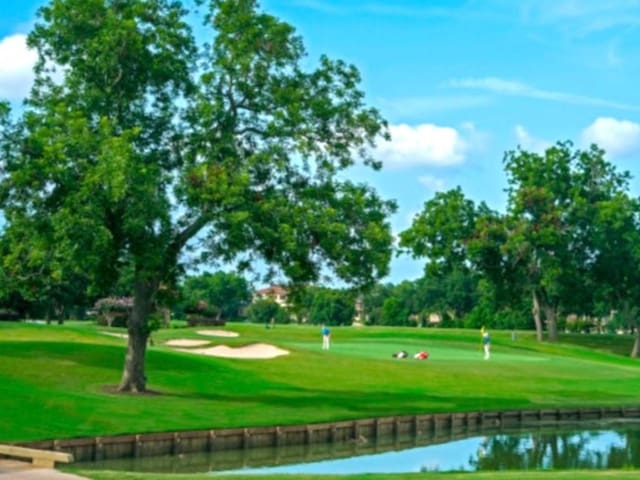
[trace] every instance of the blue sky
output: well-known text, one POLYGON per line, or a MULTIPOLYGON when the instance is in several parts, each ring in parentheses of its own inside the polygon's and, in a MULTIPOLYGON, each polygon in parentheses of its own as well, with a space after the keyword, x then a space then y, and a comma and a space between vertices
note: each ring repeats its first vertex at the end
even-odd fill
MULTIPOLYGON (((467 196, 502 211, 505 201, 502 159, 505 151, 518 147, 538 151, 559 140, 571 140, 579 147, 595 142, 607 150, 609 159, 621 169, 632 172, 632 194, 640 194, 640 92, 640 0, 262 0, 263 9, 293 24, 304 39, 311 67, 322 53, 354 64, 360 69, 368 103, 379 108, 391 124, 392 141, 380 147, 377 153, 386 165, 381 173, 355 169, 353 177, 373 184, 384 197, 397 199, 399 210, 392 220, 395 233, 409 227, 411 219, 436 192, 460 186, 467 196)), ((0 96, 18 102, 28 89, 33 55, 24 48, 24 36, 32 25, 41 0, 2 1, 0 24, 0 96)), ((424 262, 401 258, 394 260, 388 281, 395 283, 420 276, 424 262)))

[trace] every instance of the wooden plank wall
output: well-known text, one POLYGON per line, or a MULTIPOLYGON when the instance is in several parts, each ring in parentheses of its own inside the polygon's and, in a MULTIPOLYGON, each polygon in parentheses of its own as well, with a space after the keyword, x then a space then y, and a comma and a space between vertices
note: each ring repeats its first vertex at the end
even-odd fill
POLYGON ((601 408, 518 410, 495 412, 444 413, 389 417, 302 425, 188 431, 52 440, 15 443, 20 446, 71 453, 76 461, 94 461, 114 459, 235 450, 264 447, 346 442, 392 444, 400 439, 414 438, 424 445, 462 438, 474 433, 482 433, 484 429, 528 428, 563 423, 573 423, 577 425, 581 422, 588 421, 640 418, 640 407, 619 408, 605 407, 601 408))

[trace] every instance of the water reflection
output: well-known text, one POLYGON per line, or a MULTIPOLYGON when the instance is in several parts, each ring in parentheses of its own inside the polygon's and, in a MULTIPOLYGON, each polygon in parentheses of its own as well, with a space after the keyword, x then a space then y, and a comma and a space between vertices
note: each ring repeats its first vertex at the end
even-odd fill
POLYGON ((640 452, 638 445, 640 430, 630 431, 587 431, 551 434, 543 433, 517 436, 511 435, 498 435, 483 439, 479 446, 478 454, 469 460, 469 467, 473 470, 542 469, 616 469, 632 465, 636 466, 640 464, 640 452), (624 455, 619 454, 624 451, 624 455))
POLYGON ((514 469, 530 470, 545 469, 607 469, 640 468, 640 420, 579 425, 548 425, 526 430, 483 430, 480 436, 477 431, 449 438, 423 436, 380 439, 374 442, 359 441, 341 444, 319 444, 273 448, 266 448, 164 457, 105 461, 81 465, 87 468, 136 471, 188 473, 198 472, 227 473, 279 473, 322 474, 385 473, 439 471, 492 471, 514 469))

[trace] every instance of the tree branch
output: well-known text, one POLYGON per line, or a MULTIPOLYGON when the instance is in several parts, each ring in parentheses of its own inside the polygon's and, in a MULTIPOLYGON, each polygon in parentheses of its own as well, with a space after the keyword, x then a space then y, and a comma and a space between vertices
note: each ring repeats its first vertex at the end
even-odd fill
POLYGON ((208 215, 203 213, 190 224, 178 233, 168 245, 168 252, 177 255, 191 238, 192 238, 209 222, 210 218, 208 215))

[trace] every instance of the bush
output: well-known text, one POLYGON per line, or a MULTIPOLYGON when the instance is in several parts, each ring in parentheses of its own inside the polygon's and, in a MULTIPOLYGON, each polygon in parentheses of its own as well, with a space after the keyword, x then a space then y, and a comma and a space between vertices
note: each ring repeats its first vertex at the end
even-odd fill
POLYGON ((187 325, 191 327, 194 326, 224 326, 226 322, 222 319, 219 319, 215 317, 206 316, 197 314, 187 314, 187 325))
POLYGON ((113 327, 126 327, 128 318, 133 306, 133 299, 130 297, 107 297, 98 300, 94 305, 94 310, 96 313, 96 319, 98 324, 113 327))
POLYGON ((284 308, 274 301, 267 299, 261 299, 251 304, 246 310, 246 315, 249 322, 256 323, 263 323, 266 325, 273 323, 285 324, 290 322, 290 317, 284 308))
POLYGON ((594 322, 587 318, 580 318, 570 322, 562 322, 565 324, 561 326, 559 321, 559 329, 562 329, 572 333, 589 333, 597 327, 594 322))
POLYGON ((200 300, 194 305, 188 305, 183 309, 186 314, 198 315, 206 317, 215 317, 219 315, 219 309, 210 307, 208 303, 204 300, 200 300))
POLYGON ((0 321, 19 321, 20 319, 20 315, 17 311, 10 309, 0 308, 0 321))
POLYGON ((219 317, 221 313, 219 309, 212 308, 203 300, 199 300, 195 306, 190 306, 184 309, 188 326, 225 326, 225 321, 219 317))

